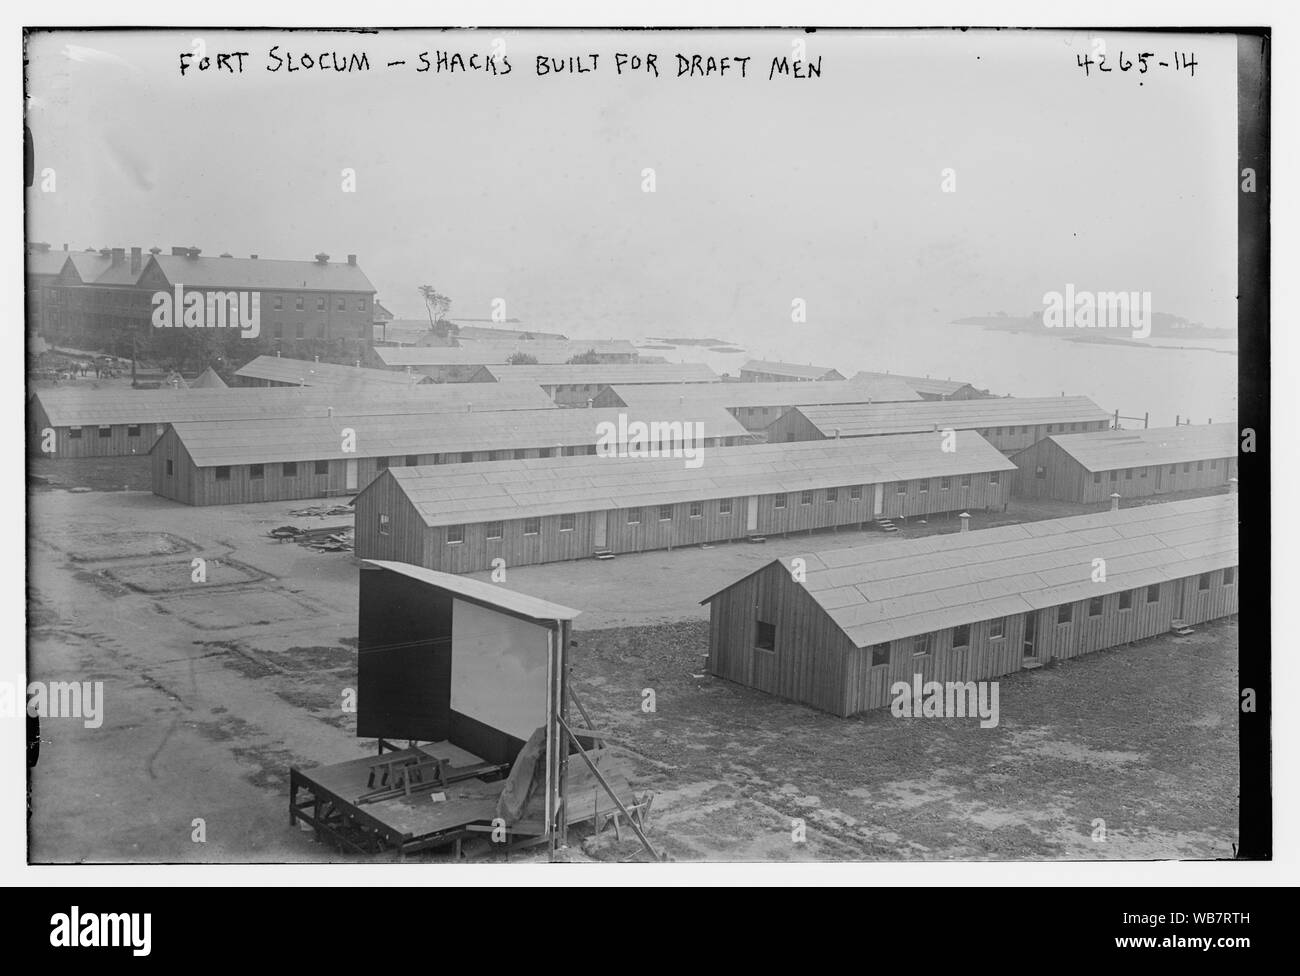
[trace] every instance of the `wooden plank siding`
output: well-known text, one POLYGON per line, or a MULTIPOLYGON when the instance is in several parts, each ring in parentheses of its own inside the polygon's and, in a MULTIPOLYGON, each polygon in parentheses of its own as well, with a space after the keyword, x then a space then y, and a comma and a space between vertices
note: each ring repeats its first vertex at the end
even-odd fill
POLYGON ((1175 617, 1194 625, 1238 613, 1237 570, 1232 568, 1232 581, 1226 584, 1224 569, 1207 574, 1209 587, 1202 589, 1200 575, 1159 583, 1159 599, 1148 604, 1146 586, 1132 591, 1132 608, 1120 610, 1121 593, 1103 595, 1100 614, 1089 616, 1089 599, 1072 603, 1069 622, 1059 622, 1059 606, 1003 617, 1003 637, 992 637, 993 621, 972 621, 967 646, 953 647, 954 627, 931 632, 931 652, 916 656, 916 636, 889 642, 887 663, 873 664, 874 647, 857 648, 800 586, 792 582, 785 567, 776 562, 715 595, 710 602, 710 672, 716 676, 843 716, 890 706, 895 682, 912 683, 915 674, 924 681, 959 682, 991 680, 1023 669, 1026 617, 1037 616, 1034 656, 1039 663, 1069 659, 1167 633, 1175 617), (758 620, 776 624, 775 653, 753 649, 758 620), (831 672, 840 666, 841 678, 837 682, 831 672))
POLYGON ((873 665, 874 647, 854 648, 846 656, 845 696, 839 714, 845 716, 890 705, 893 699, 890 689, 897 681, 912 683, 914 675, 920 674, 923 681, 974 681, 987 680, 1020 670, 1023 662, 1022 648, 1024 629, 1023 614, 1004 618, 1004 635, 999 638, 992 637, 993 620, 971 623, 968 646, 953 647, 954 630, 950 628, 933 632, 930 654, 914 655, 914 638, 891 641, 888 646, 888 663, 873 665))
MULTIPOLYGON (((1108 425, 1106 421, 1080 422, 990 427, 968 427, 960 425, 954 429, 974 431, 1004 453, 1010 453, 1026 449, 1052 434, 1075 433, 1105 430, 1108 425)), ((787 409, 766 427, 769 443, 835 439, 832 430, 825 433, 797 410, 787 409)), ((749 423, 738 417, 748 428, 749 423)), ((946 429, 941 424, 939 430, 946 429)))
POLYGON ((1231 478, 1237 477, 1237 457, 1232 457, 1091 472, 1053 441, 1043 440, 1013 458, 1018 468, 1014 478, 1016 495, 1032 498, 1049 498, 1085 504, 1104 502, 1116 491, 1125 499, 1186 491, 1211 489, 1226 486, 1231 478))
POLYGON ((1011 472, 992 472, 942 478, 921 479, 904 482, 892 482, 883 486, 881 518, 917 517, 976 509, 991 509, 1001 506, 1009 497, 1011 472), (969 486, 962 484, 969 477, 969 486))
POLYGON ((117 456, 146 456, 162 434, 167 425, 150 423, 136 424, 86 425, 80 428, 65 426, 54 427, 54 449, 53 453, 42 451, 44 432, 50 426, 43 410, 34 403, 31 414, 29 444, 32 455, 58 459, 117 456))
MULTIPOLYGON (((186 477, 194 487, 182 497, 164 481, 164 466, 153 465, 153 490, 155 494, 198 506, 307 499, 355 493, 366 487, 388 467, 422 466, 563 456, 596 455, 596 444, 584 446, 543 447, 371 457, 356 455, 317 459, 327 467, 324 473, 316 473, 316 460, 297 461, 295 475, 285 475, 285 462, 264 462, 260 479, 252 477, 251 465, 227 465, 228 477, 217 478, 217 466, 195 466, 188 453, 175 455, 177 465, 183 463, 190 469, 186 477), (355 489, 347 488, 347 467, 350 460, 356 463, 357 479, 355 489)), ((731 438, 704 438, 704 448, 728 446, 731 438)), ((179 440, 168 427, 169 445, 179 440)))
MULTIPOLYGON (((794 532, 860 525, 874 520, 874 496, 881 486, 867 485, 834 485, 836 499, 828 501, 828 489, 732 497, 730 513, 724 513, 725 499, 672 502, 670 519, 661 519, 658 505, 641 508, 636 522, 629 522, 630 508, 574 514, 575 529, 560 533, 558 515, 542 516, 540 534, 525 538, 523 531, 524 518, 504 521, 502 541, 488 540, 483 523, 463 524, 464 542, 448 544, 446 527, 423 528, 428 545, 421 565, 440 571, 460 573, 490 569, 495 556, 505 557, 508 567, 590 557, 594 550, 596 521, 606 522, 605 547, 615 553, 632 553, 743 539, 753 535, 776 536, 794 532), (749 505, 757 504, 756 527, 748 529, 749 505), (699 515, 692 517, 692 505, 699 505, 699 515)), ((920 481, 906 482, 907 494, 898 495, 892 482, 883 496, 885 517, 931 515, 1002 504, 1002 487, 990 482, 1001 473, 971 475, 972 487, 960 489, 961 476, 952 477, 950 491, 939 491, 941 479, 928 479, 933 488, 923 493, 920 481)), ((399 558, 384 554, 384 541, 372 539, 378 522, 362 521, 358 499, 357 552, 363 558, 399 558)))
POLYGON ((193 506, 195 489, 194 476, 196 471, 188 452, 171 428, 167 427, 150 455, 152 471, 153 493, 193 506))
POLYGON ((710 619, 710 670, 714 675, 775 695, 838 714, 844 714, 844 657, 852 645, 802 588, 793 583, 787 570, 775 563, 739 582, 728 594, 725 601, 714 601, 710 619), (759 620, 773 624, 775 631, 774 650, 760 650, 755 645, 759 620))

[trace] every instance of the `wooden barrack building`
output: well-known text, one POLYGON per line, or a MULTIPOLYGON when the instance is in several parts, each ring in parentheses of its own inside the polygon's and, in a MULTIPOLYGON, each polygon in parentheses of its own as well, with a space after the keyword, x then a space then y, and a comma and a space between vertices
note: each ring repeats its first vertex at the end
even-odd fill
POLYGON ((1114 431, 1049 437, 1011 457, 1018 467, 1015 492, 1025 497, 1051 498, 1085 504, 1103 502, 1115 491, 1125 498, 1225 487, 1237 473, 1237 431, 1232 423, 1114 431))
POLYGON ((1087 396, 1066 397, 1020 398, 1009 397, 939 402, 801 405, 786 412, 767 429, 768 441, 779 442, 862 437, 947 429, 975 431, 1006 454, 1022 449, 1053 433, 1105 430, 1111 418, 1087 396))
POLYGON ((697 467, 678 457, 585 457, 510 461, 497 464, 390 468, 356 497, 356 544, 359 557, 402 561, 457 574, 490 568, 497 557, 512 566, 585 558, 598 553, 628 553, 867 523, 875 520, 1001 506, 1007 497, 1005 479, 1014 466, 977 435, 960 431, 958 451, 943 451, 938 437, 927 435, 836 442, 726 447, 705 451, 697 467))
POLYGON ((858 381, 831 380, 811 382, 727 382, 715 384, 641 385, 613 385, 601 391, 593 400, 596 407, 627 406, 649 413, 665 413, 687 403, 693 406, 713 405, 725 408, 751 431, 765 430, 793 406, 812 404, 840 404, 920 401, 921 397, 903 381, 892 378, 858 381))
POLYGON ((778 559, 702 601, 710 606, 710 669, 713 675, 842 716, 891 705, 895 682, 976 682, 1166 633, 1177 621, 1192 625, 1238 612, 1236 495, 1228 495, 1130 508, 1072 517, 800 555, 802 573, 796 574, 791 559, 778 559), (1095 558, 1105 558, 1104 582, 1095 581, 1095 558))
POLYGON ((229 424, 272 419, 286 421, 342 415, 431 415, 477 411, 555 410, 555 405, 540 388, 526 385, 484 385, 472 387, 428 384, 413 387, 381 388, 362 391, 327 388, 242 388, 141 390, 64 388, 40 390, 31 397, 28 413, 29 451, 53 458, 147 455, 169 423, 219 421, 229 424))
MULTIPOLYGON (((601 441, 603 424, 616 432, 627 412, 615 410, 559 410, 538 410, 450 413, 431 418, 423 415, 351 415, 339 413, 288 422, 277 419, 249 420, 236 424, 207 421, 171 424, 152 450, 152 486, 155 494, 191 505, 236 504, 356 494, 389 467, 448 466, 544 457, 566 458, 594 453, 601 441)), ((699 432, 705 449, 734 444, 751 437, 727 412, 714 408, 681 416, 676 429, 662 432, 663 447, 671 449, 691 433, 699 432)))

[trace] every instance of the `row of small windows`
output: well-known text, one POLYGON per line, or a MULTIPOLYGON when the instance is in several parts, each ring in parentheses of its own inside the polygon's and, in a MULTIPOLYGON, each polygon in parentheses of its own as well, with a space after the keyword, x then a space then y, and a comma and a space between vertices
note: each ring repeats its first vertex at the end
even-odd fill
MULTIPOLYGON (((499 520, 484 523, 484 536, 489 541, 500 541, 504 535, 504 523, 499 520)), ((465 539, 465 525, 451 525, 446 528, 446 544, 451 545, 463 544, 465 539)), ((523 536, 539 536, 541 529, 541 517, 528 517, 523 520, 523 536)), ((576 514, 561 514, 559 518, 559 532, 573 532, 576 527, 576 514)), ((381 533, 383 533, 382 525, 387 516, 381 515, 381 533)))
MULTIPOLYGON (((912 657, 930 655, 936 646, 937 634, 932 632, 911 637, 912 657)), ((775 627, 759 620, 755 647, 761 650, 775 650, 775 627)), ((970 647, 971 625, 965 624, 952 627, 952 648, 970 647)), ((890 661, 891 642, 871 646, 872 666, 888 665, 890 661)), ((1006 617, 989 621, 989 640, 1005 639, 1006 634, 1006 617)), ((1068 624, 1073 622, 1074 604, 1064 604, 1057 607, 1057 624, 1068 624)), ((1161 584, 1154 584, 1144 589, 1144 599, 1147 604, 1157 604, 1161 597, 1161 584)), ((1103 612, 1103 597, 1093 597, 1088 600, 1087 613, 1088 617, 1100 617, 1103 612)), ((1119 592, 1119 610, 1131 610, 1137 590, 1119 592)), ((1209 591, 1213 581, 1213 573, 1199 574, 1197 581, 1198 591, 1209 591)), ((1227 567, 1222 572, 1222 586, 1235 585, 1236 567, 1227 567)))
MULTIPOLYGON (((1106 421, 1093 422, 1076 422, 1045 425, 1045 434, 1074 432, 1104 429, 1107 425, 1106 421)), ((1031 433, 1031 426, 1005 426, 1007 427, 986 428, 978 431, 983 437, 998 436, 1012 436, 1018 433, 1022 435, 1031 433)))
MULTIPOLYGON (((281 462, 281 476, 286 478, 297 477, 300 473, 300 465, 303 469, 310 463, 313 467, 313 474, 319 476, 329 474, 329 460, 317 460, 312 462, 281 462)), ((248 469, 248 476, 250 480, 260 480, 265 478, 266 464, 249 464, 248 469)), ((231 476, 231 466, 225 465, 214 467, 214 476, 216 481, 229 481, 231 476)), ((170 458, 168 464, 168 474, 172 474, 170 458)))
MULTIPOLYGON (((928 494, 933 479, 923 479, 916 483, 918 494, 928 494)), ((952 489, 953 480, 950 476, 938 479, 940 491, 948 491, 952 489)), ((896 495, 906 495, 912 482, 897 482, 895 488, 896 495)), ((969 488, 972 484, 972 475, 967 474, 960 476, 959 484, 961 488, 969 488)), ((991 472, 988 476, 990 485, 996 486, 1000 484, 1001 472, 991 472)))
MULTIPOLYGON (((1200 460, 1195 462, 1195 470, 1199 472, 1204 471, 1208 462, 1209 471, 1217 471, 1221 459, 1226 471, 1230 462, 1230 458, 1216 459, 1200 460)), ((1147 467, 1122 469, 1124 480, 1132 480, 1136 469, 1139 478, 1147 478, 1151 469, 1147 467)), ((1115 469, 1108 472, 1110 482, 1115 482, 1119 480, 1121 469, 1115 469)), ((1193 462, 1183 462, 1182 467, 1182 473, 1191 473, 1193 462)), ((1178 473, 1179 464, 1170 464, 1168 468, 1168 474, 1172 476, 1178 473)), ((1102 480, 1102 472, 1093 472, 1093 484, 1099 484, 1102 480)), ((1036 477, 1045 478, 1045 469, 1040 466, 1036 472, 1036 477)))
MULTIPOLYGON (((273 298, 273 310, 280 310, 284 309, 284 296, 278 295, 273 298)), ((356 311, 366 311, 368 307, 368 298, 362 297, 356 300, 356 311)), ((336 296, 336 311, 346 311, 346 296, 336 296)), ((316 310, 321 311, 326 309, 327 302, 325 296, 316 296, 316 310)), ((305 305, 305 300, 303 296, 296 296, 295 301, 295 309, 304 311, 305 305)))

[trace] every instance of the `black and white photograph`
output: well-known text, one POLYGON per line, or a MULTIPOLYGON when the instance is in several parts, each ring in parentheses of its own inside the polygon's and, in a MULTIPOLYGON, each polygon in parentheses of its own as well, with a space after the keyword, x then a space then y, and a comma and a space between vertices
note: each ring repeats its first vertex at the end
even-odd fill
POLYGON ((6 728, 27 728, 25 864, 46 867, 182 865, 198 883, 219 865, 315 866, 319 885, 340 865, 458 874, 505 869, 544 884, 558 861, 601 874, 829 866, 921 871, 926 865, 1090 869, 1271 860, 1273 853, 1272 635, 1271 526, 1270 477, 1270 27, 1216 22, 1102 26, 700 26, 204 26, 216 9, 171 8, 171 26, 55 26, 23 27, 23 450, 25 579, 25 648, 15 645, 6 728))

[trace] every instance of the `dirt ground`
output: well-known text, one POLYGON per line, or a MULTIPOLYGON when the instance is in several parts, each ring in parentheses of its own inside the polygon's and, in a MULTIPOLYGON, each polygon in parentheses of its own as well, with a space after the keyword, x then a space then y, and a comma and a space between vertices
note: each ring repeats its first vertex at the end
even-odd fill
MULTIPOLYGON (((595 720, 623 742, 635 787, 655 790, 652 838, 678 859, 1121 858, 1230 856, 1236 833, 1235 622, 1200 628, 1189 639, 1168 636, 1002 680, 1000 726, 984 731, 974 721, 897 720, 885 712, 846 721, 699 674, 708 643, 700 599, 778 555, 897 538, 871 531, 834 533, 509 570, 509 587, 579 608, 576 688, 595 720), (656 711, 641 711, 646 688, 655 691, 656 711)), ((30 497, 29 612, 31 679, 105 682, 105 718, 97 730, 71 719, 46 720, 35 782, 29 854, 33 861, 308 861, 345 859, 287 822, 288 766, 308 767, 374 754, 373 740, 360 740, 342 698, 355 684, 357 559, 270 540, 264 533, 288 521, 306 527, 340 522, 288 517, 302 502, 194 509, 130 489, 74 492, 36 484, 30 497), (206 560, 207 583, 190 580, 194 558, 206 560)), ((1078 511, 1013 505, 1006 514, 975 513, 973 527, 1078 511)), ((586 853, 607 859, 631 853, 608 832, 585 843, 586 853)), ((63 461, 34 472, 71 486, 86 476, 63 461)), ((956 530, 955 521, 909 524, 900 535, 956 530)))

